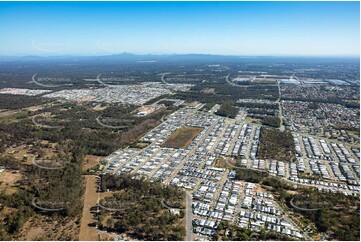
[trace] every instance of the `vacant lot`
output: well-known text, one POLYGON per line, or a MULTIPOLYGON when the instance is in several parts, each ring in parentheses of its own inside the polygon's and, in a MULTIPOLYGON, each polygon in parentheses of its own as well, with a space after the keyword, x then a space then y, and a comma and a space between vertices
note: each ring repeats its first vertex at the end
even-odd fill
POLYGON ((186 148, 192 141, 202 130, 202 128, 190 127, 183 127, 176 130, 162 145, 163 147, 176 148, 186 148))
POLYGON ((278 129, 272 128, 266 128, 262 127, 260 135, 260 143, 258 151, 258 157, 262 159, 274 159, 282 161, 294 161, 296 158, 294 152, 294 147, 293 138, 291 133, 286 131, 283 132, 278 129))

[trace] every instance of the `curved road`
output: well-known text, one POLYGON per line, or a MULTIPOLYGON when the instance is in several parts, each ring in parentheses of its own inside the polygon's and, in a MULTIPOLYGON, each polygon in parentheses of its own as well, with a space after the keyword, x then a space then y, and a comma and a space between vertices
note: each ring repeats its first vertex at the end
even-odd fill
POLYGON ((164 78, 165 76, 166 75, 171 73, 163 73, 159 75, 161 75, 161 80, 163 83, 168 85, 169 83, 166 82, 164 78))
POLYGON ((43 84, 37 81, 35 77, 36 77, 37 73, 35 73, 32 77, 32 82, 40 86, 49 88, 53 88, 63 86, 65 85, 51 85, 43 84))
POLYGON ((241 86, 239 85, 238 85, 230 81, 229 78, 230 74, 229 74, 225 77, 227 82, 227 83, 231 85, 232 86, 241 86))

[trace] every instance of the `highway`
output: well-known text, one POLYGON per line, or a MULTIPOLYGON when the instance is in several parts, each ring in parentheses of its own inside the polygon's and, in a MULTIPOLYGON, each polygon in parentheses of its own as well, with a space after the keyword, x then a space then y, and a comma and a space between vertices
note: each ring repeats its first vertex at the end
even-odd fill
POLYGON ((161 81, 165 84, 170 84, 166 82, 164 78, 165 76, 166 75, 171 73, 163 73, 159 75, 161 75, 161 81))
POLYGON ((232 86, 240 86, 241 88, 241 85, 236 84, 230 81, 229 78, 230 74, 229 74, 225 77, 227 82, 227 83, 231 85, 232 86))

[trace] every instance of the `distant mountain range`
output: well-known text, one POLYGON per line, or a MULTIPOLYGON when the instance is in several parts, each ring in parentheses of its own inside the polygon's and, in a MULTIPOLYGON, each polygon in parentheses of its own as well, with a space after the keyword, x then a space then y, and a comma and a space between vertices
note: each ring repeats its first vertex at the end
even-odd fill
POLYGON ((22 56, 0 56, 0 61, 53 61, 57 60, 62 61, 66 60, 71 61, 133 61, 137 62, 178 61, 204 61, 219 62, 228 61, 235 62, 233 61, 242 62, 246 61, 259 62, 276 62, 280 61, 285 62, 296 62, 308 60, 312 62, 316 60, 330 61, 330 60, 338 62, 347 60, 352 62, 360 60, 360 57, 336 57, 314 56, 241 56, 223 55, 201 54, 173 54, 155 55, 153 54, 141 55, 124 52, 120 54, 106 55, 91 55, 87 56, 73 55, 45 56, 32 55, 22 56))

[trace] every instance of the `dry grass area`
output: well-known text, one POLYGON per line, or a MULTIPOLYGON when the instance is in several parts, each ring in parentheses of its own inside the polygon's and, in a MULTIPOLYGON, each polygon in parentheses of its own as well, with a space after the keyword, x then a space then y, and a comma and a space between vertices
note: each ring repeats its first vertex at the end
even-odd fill
POLYGON ((200 91, 206 94, 214 94, 215 92, 215 88, 205 88, 200 91))
POLYGON ((93 167, 98 164, 99 161, 103 158, 104 158, 103 156, 87 155, 86 155, 82 166, 82 170, 85 171, 93 167))
POLYGON ((113 241, 118 237, 122 238, 126 241, 140 241, 128 236, 127 234, 123 233, 119 234, 111 232, 110 233, 105 231, 101 231, 99 234, 99 240, 102 241, 113 241))
POLYGON ((5 110, 1 109, 0 112, 0 118, 7 117, 17 114, 19 111, 15 110, 5 110))
POLYGON ((291 132, 287 131, 281 131, 275 128, 268 128, 262 127, 260 134, 260 142, 258 150, 258 158, 263 159, 272 159, 286 161, 295 161, 296 157, 294 151, 294 145, 293 138, 291 132))
POLYGON ((70 219, 60 220, 55 217, 51 218, 38 214, 37 214, 26 222, 22 228, 19 234, 16 238, 16 240, 26 241, 33 240, 77 240, 79 231, 79 226, 76 222, 76 219, 68 220, 70 219))
POLYGON ((33 112, 44 109, 44 105, 39 105, 35 106, 32 106, 24 109, 31 112, 33 112))
POLYGON ((98 105, 98 106, 92 108, 93 110, 98 111, 102 111, 106 109, 108 107, 106 106, 102 106, 98 105))
POLYGON ((12 194, 16 192, 18 188, 16 186, 16 182, 20 180, 21 180, 22 176, 23 175, 16 171, 12 172, 8 171, 4 171, 0 173, 0 192, 4 191, 6 195, 7 194, 12 194))
MULTIPOLYGON (((274 195, 274 192, 267 187, 262 187, 262 185, 258 184, 256 184, 254 190, 255 192, 259 192, 268 193, 274 195)), ((295 191, 287 190, 287 192, 292 192, 292 194, 296 194, 297 192, 295 191)))
MULTIPOLYGON (((26 164, 32 164, 35 157, 36 152, 32 152, 32 148, 30 146, 26 145, 21 145, 20 146, 12 147, 5 150, 4 154, 13 156, 15 158, 20 161, 23 161, 25 165, 26 164)), ((41 147, 42 154, 42 158, 45 159, 51 159, 51 157, 56 156, 57 151, 56 150, 57 143, 52 143, 45 140, 44 139, 41 143, 42 149, 41 147)))
POLYGON ((181 127, 174 132, 162 145, 163 147, 176 148, 185 148, 190 145, 194 138, 203 130, 202 128, 190 127, 181 127))
POLYGON ((236 164, 235 163, 235 159, 232 157, 217 157, 215 161, 215 162, 214 166, 220 168, 233 169, 236 164))
POLYGON ((15 208, 11 208, 4 206, 6 207, 3 207, 0 211, 0 218, 4 218, 9 215, 13 213, 16 213, 17 209, 15 208))
POLYGON ((18 160, 25 160, 23 161, 31 160, 36 156, 29 153, 30 148, 28 146, 24 145, 20 145, 20 146, 9 148, 5 150, 4 154, 9 155, 7 154, 11 155, 18 160))
POLYGON ((261 123, 259 119, 252 118, 247 116, 245 119, 245 122, 248 123, 253 123, 260 124, 261 123))
POLYGON ((271 79, 257 78, 259 79, 255 79, 251 82, 255 83, 260 84, 277 84, 277 81, 275 79, 271 79))

